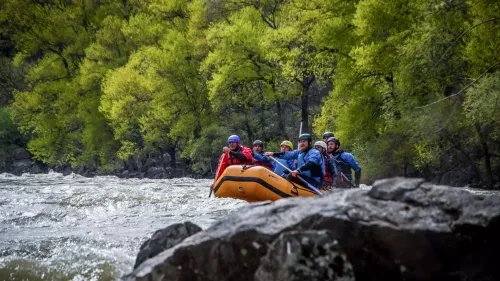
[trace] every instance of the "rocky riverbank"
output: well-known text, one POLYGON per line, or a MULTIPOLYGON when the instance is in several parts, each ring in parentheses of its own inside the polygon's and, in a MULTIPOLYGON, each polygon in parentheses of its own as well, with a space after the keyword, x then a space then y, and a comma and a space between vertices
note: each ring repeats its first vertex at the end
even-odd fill
POLYGON ((88 177, 92 177, 102 175, 113 175, 122 178, 143 178, 160 179, 180 177, 203 178, 214 178, 209 167, 207 167, 205 172, 199 173, 192 171, 185 161, 176 161, 176 166, 172 168, 171 161, 167 153, 163 159, 159 157, 153 157, 135 162, 123 163, 123 166, 106 173, 100 172, 84 167, 71 168, 70 166, 60 167, 51 167, 32 158, 30 153, 25 149, 21 147, 17 147, 10 152, 6 160, 4 166, 0 165, 0 173, 10 173, 16 175, 20 175, 24 173, 36 174, 47 173, 51 170, 66 175, 73 173, 88 177))
POLYGON ((122 277, 121 281, 198 280, 365 280, 500 280, 496 260, 500 247, 500 195, 475 195, 466 190, 444 186, 436 186, 419 179, 392 178, 377 181, 370 190, 354 189, 336 190, 321 198, 298 198, 251 204, 235 211, 209 228, 200 232, 193 226, 179 224, 157 233, 140 248, 149 250, 139 255, 136 267, 130 274, 122 277), (172 233, 183 233, 180 237, 181 242, 173 246, 172 233))

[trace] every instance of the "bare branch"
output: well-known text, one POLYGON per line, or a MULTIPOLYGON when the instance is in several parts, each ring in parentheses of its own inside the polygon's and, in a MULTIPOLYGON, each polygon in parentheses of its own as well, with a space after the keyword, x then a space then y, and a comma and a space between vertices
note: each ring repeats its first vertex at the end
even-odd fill
POLYGON ((436 104, 442 101, 458 95, 462 93, 468 88, 483 77, 487 72, 497 65, 500 65, 500 62, 497 62, 491 66, 482 73, 475 79, 470 83, 458 92, 449 96, 443 98, 429 104, 423 106, 415 107, 416 109, 420 109, 425 108, 432 105, 436 104))
POLYGON ((460 34, 456 40, 447 48, 445 52, 441 57, 435 64, 433 67, 434 68, 441 62, 451 49, 454 45, 456 45, 461 38, 468 33, 473 29, 476 28, 476 27, 491 21, 499 20, 500 18, 500 17, 495 17, 481 22, 474 25, 467 30, 460 34))

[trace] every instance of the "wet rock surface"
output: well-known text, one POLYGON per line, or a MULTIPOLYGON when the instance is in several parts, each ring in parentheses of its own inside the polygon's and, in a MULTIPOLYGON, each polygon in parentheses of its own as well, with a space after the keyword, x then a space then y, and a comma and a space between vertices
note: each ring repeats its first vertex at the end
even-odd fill
POLYGON ((158 230, 153 234, 151 238, 144 242, 141 246, 135 262, 134 269, 144 261, 155 256, 163 251, 176 245, 181 242, 186 238, 202 230, 200 227, 190 222, 185 222, 171 225, 163 229, 158 230))
POLYGON ((266 256, 261 259, 261 263, 255 274, 255 281, 262 281, 272 280, 279 281, 295 281, 308 280, 312 281, 331 280, 346 281, 355 280, 351 264, 347 259, 346 255, 339 245, 337 240, 333 238, 330 232, 326 231, 292 231, 281 234, 270 246, 266 256))
POLYGON ((495 261, 500 248, 500 195, 475 195, 465 190, 443 186, 436 186, 419 179, 392 178, 376 182, 370 190, 353 189, 335 190, 321 198, 298 198, 252 204, 235 211, 206 230, 190 236, 178 244, 143 262, 130 274, 123 276, 122 280, 344 280, 500 280, 500 274, 495 261))

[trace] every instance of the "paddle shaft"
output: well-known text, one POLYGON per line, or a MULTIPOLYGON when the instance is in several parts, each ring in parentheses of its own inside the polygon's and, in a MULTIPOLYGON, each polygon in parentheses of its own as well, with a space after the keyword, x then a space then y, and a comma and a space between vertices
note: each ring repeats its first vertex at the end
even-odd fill
MULTIPOLYGON (((316 188, 310 184, 297 174, 296 177, 304 183, 312 190, 318 194, 319 196, 323 196, 323 193, 316 188)), ((280 162, 275 159, 274 157, 270 156, 269 156, 271 159, 280 165, 291 173, 293 171, 291 170, 280 162)))
MULTIPOLYGON (((299 133, 299 139, 300 137, 300 136, 302 133, 303 122, 301 120, 300 124, 299 133)), ((300 147, 300 139, 297 144, 297 147, 300 147)))

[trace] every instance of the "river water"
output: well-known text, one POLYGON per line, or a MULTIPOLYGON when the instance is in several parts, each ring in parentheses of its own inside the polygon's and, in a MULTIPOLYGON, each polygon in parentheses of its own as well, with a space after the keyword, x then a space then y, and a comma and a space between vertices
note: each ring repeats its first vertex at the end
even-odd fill
POLYGON ((15 176, 7 174, 0 174, 0 280, 75 280, 114 280, 122 275, 131 271, 137 253, 141 243, 152 235, 154 231, 174 223, 190 221, 205 229, 219 218, 248 203, 234 199, 208 198, 209 188, 212 180, 197 180, 185 178, 158 180, 144 179, 121 179, 114 177, 103 177, 87 178, 72 174, 68 176, 56 173, 40 175, 31 175, 15 176))

